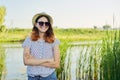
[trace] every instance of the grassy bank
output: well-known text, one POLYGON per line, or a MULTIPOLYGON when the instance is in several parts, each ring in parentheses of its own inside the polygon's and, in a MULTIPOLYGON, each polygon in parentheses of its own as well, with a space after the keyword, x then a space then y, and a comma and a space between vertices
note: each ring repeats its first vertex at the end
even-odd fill
MULTIPOLYGON (((66 40, 67 41, 73 41, 71 42, 77 41, 92 40, 101 40, 105 35, 106 30, 105 32, 105 30, 93 29, 86 29, 88 28, 84 29, 79 29, 81 28, 75 29, 62 29, 54 28, 55 36, 57 36, 57 38, 58 38, 62 41, 66 40)), ((24 40, 26 36, 30 34, 31 33, 31 29, 19 29, 15 28, 17 29, 9 29, 5 31, 7 32, 0 32, 0 42, 20 42, 24 40)))
POLYGON ((25 39, 25 38, 28 34, 29 32, 30 34, 30 30, 28 29, 7 29, 6 32, 0 32, 0 42, 20 42, 25 39))

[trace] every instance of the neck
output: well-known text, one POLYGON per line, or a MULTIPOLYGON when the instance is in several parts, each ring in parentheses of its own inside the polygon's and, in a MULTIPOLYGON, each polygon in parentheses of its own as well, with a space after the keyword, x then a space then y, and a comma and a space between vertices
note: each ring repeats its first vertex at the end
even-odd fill
POLYGON ((44 39, 44 34, 46 33, 40 32, 39 31, 39 35, 41 39, 44 39))

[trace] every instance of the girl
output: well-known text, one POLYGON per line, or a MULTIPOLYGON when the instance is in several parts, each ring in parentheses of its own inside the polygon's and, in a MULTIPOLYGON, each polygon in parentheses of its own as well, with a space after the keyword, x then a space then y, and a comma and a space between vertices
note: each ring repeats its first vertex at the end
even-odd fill
POLYGON ((28 80, 57 80, 55 69, 56 68, 58 68, 60 64, 60 55, 59 46, 60 42, 59 40, 55 38, 52 26, 53 22, 53 20, 51 16, 45 13, 40 13, 33 16, 32 22, 33 26, 33 27, 32 31, 31 36, 28 36, 23 43, 22 46, 24 49, 23 59, 24 63, 27 67, 28 80))

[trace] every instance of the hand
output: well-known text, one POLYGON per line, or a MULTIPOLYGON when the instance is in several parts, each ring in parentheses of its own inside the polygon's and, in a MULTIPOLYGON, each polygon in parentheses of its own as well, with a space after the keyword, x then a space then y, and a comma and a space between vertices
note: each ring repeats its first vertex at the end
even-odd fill
POLYGON ((53 57, 52 59, 44 59, 48 62, 53 62, 54 61, 53 57))
POLYGON ((27 53, 25 55, 27 59, 31 59, 34 58, 31 54, 27 53))

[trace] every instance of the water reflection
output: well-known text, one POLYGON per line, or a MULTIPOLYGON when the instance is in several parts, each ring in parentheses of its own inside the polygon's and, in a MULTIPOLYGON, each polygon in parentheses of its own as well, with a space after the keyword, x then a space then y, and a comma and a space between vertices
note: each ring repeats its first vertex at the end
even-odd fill
POLYGON ((4 79, 5 80, 27 80, 26 69, 26 68, 23 63, 23 49, 21 47, 17 48, 13 47, 15 48, 6 48, 6 70, 4 70, 4 75, 3 73, 4 79))

